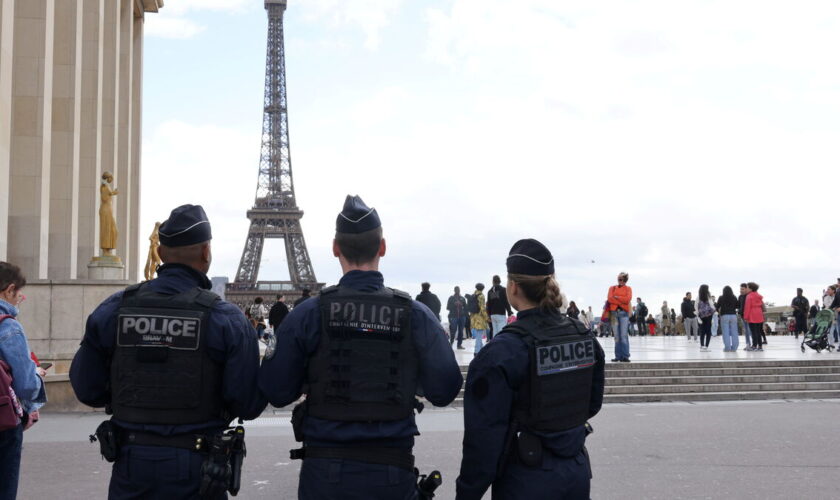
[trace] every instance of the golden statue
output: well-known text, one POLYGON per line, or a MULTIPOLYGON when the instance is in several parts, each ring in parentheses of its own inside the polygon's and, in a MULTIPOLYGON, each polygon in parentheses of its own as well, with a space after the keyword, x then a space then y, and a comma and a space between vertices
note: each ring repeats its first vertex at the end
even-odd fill
POLYGON ((103 255, 113 255, 117 244, 118 231, 115 219, 113 213, 112 198, 118 194, 118 190, 112 190, 110 186, 113 181, 113 175, 107 171, 102 174, 100 190, 101 203, 99 211, 100 227, 100 245, 103 255))
POLYGON ((150 246, 144 272, 145 279, 148 281, 153 279, 157 269, 161 262, 158 249, 160 244, 159 235, 159 228, 161 224, 160 222, 156 222, 153 232, 149 238, 150 242, 150 246))

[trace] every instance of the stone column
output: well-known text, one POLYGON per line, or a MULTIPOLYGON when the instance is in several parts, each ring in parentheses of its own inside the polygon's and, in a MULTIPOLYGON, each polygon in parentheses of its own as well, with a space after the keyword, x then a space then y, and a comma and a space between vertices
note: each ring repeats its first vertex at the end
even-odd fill
POLYGON ((78 279, 87 278, 87 265, 92 257, 98 253, 98 197, 99 179, 101 172, 101 151, 99 145, 101 141, 101 124, 102 64, 104 49, 104 19, 102 15, 104 8, 104 0, 83 0, 82 86, 81 93, 82 106, 80 130, 80 154, 79 183, 76 196, 79 208, 78 221, 78 252, 76 262, 78 279))
POLYGON ((9 204, 10 188, 11 131, 12 119, 12 76, 14 32, 13 34, 15 0, 0 0, 0 260, 7 261, 9 204))
POLYGON ((11 147, 10 164, 10 185, 15 187, 9 191, 8 234, 15 236, 8 241, 8 260, 22 267, 30 279, 43 279, 47 276, 49 216, 49 179, 51 148, 50 138, 52 111, 52 101, 43 97, 52 94, 53 32, 54 0, 16 0, 14 15, 14 54, 13 61, 11 147))
POLYGON ((152 230, 139 227, 140 215, 140 191, 142 131, 142 107, 143 51, 144 19, 142 15, 133 18, 132 49, 132 94, 131 98, 132 108, 131 161, 131 204, 129 208, 132 214, 131 225, 132 229, 129 241, 129 248, 138 253, 128 263, 128 280, 137 280, 140 266, 145 266, 146 245, 141 244, 147 242, 141 236, 152 230))
MULTIPOLYGON (((119 0, 118 14, 119 18, 117 61, 117 91, 115 151, 115 180, 120 192, 116 201, 116 219, 119 230, 117 252, 129 270, 137 249, 130 246, 131 232, 138 229, 131 210, 132 200, 131 178, 132 174, 132 161, 130 147, 133 121, 132 116, 132 105, 133 63, 132 59, 133 51, 132 35, 133 27, 133 0, 119 0)), ((130 279, 136 279, 136 274, 130 279)))

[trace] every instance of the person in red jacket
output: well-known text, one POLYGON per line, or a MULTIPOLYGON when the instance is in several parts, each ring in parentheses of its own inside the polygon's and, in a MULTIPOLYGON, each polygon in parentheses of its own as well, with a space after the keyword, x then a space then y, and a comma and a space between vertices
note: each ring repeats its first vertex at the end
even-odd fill
POLYGON ((744 319, 749 325, 752 336, 752 340, 753 344, 749 350, 763 351, 762 338, 762 328, 764 321, 764 309, 763 296, 757 292, 759 285, 753 282, 748 282, 747 286, 750 291, 746 296, 744 308, 744 319))
POLYGON ((627 284, 630 276, 625 272, 620 272, 617 278, 617 284, 609 288, 607 300, 610 312, 611 324, 615 337, 615 357, 611 360, 614 362, 630 362, 630 352, 628 332, 629 326, 629 315, 631 310, 632 290, 627 284))

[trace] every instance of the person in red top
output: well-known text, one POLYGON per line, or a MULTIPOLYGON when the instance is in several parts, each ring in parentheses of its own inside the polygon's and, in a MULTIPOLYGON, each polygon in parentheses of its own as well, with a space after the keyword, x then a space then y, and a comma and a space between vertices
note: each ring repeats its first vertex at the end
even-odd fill
POLYGON ((629 324, 629 316, 631 308, 632 293, 632 289, 626 284, 629 279, 629 275, 625 272, 620 272, 617 278, 617 284, 609 288, 607 300, 609 307, 612 328, 615 336, 615 356, 611 362, 630 362, 630 353, 628 332, 629 324))
POLYGON ((749 350, 763 351, 762 342, 762 328, 764 321, 764 309, 763 296, 757 292, 759 285, 753 282, 748 282, 747 286, 750 291, 747 295, 745 301, 743 318, 749 325, 752 336, 753 345, 749 350))

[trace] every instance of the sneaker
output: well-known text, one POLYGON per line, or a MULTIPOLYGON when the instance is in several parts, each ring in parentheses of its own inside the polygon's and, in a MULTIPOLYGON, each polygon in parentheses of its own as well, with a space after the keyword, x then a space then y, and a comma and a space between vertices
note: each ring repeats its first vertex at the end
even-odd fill
POLYGON ((750 346, 748 346, 743 349, 746 351, 752 351, 756 350, 756 349, 750 346))
POLYGON ((763 351, 763 348, 761 347, 754 349, 758 351, 763 351))
POLYGON ((466 349, 462 346, 457 346, 457 349, 462 350, 466 349))
POLYGON ((613 358, 612 360, 611 358, 611 362, 617 362, 621 361, 617 358, 613 358))
POLYGON ((621 362, 628 362, 629 364, 630 360, 629 358, 624 358, 619 361, 621 362))

